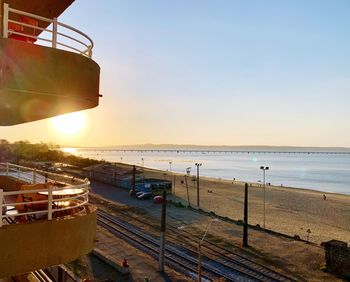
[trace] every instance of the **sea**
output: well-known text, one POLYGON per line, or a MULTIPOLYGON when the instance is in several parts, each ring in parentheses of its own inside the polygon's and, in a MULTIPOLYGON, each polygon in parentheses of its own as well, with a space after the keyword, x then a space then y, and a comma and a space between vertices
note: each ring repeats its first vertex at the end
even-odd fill
POLYGON ((93 148, 63 148, 62 150, 78 156, 107 161, 112 162, 120 162, 140 166, 186 174, 189 170, 191 175, 195 175, 197 171, 196 163, 200 163, 199 171, 201 176, 204 176, 235 181, 245 181, 249 182, 262 183, 264 171, 260 167, 268 167, 269 169, 265 171, 265 181, 273 185, 308 189, 343 194, 350 194, 350 152, 345 153, 329 154, 325 153, 285 152, 261 152, 255 151, 243 152, 192 150, 116 150, 112 148, 105 149, 93 148))

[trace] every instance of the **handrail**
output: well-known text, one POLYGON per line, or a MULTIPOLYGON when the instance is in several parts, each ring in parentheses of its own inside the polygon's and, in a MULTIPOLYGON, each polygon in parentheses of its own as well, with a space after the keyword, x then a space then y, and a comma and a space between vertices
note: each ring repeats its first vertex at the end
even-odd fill
MULTIPOLYGON (((12 8, 10 8, 8 4, 4 2, 3 17, 3 37, 7 38, 12 36, 12 34, 22 37, 25 42, 28 38, 32 40, 31 42, 38 40, 51 43, 52 48, 58 49, 58 45, 73 50, 79 54, 91 58, 92 56, 92 51, 94 44, 92 40, 89 36, 77 29, 66 24, 57 21, 57 18, 51 19, 47 18, 37 15, 12 8), (48 23, 50 28, 43 28, 29 23, 25 23, 20 21, 13 20, 9 18, 9 13, 21 15, 29 18, 48 23), (28 34, 22 31, 15 30, 10 30, 9 23, 13 23, 19 26, 23 29, 24 27, 33 29, 33 34, 28 34), (36 30, 41 30, 42 34, 46 32, 52 35, 51 36, 50 40, 42 36, 36 36, 35 33, 36 30), (75 35, 69 35, 64 33, 61 29, 66 29, 75 35), (69 43, 58 42, 60 37, 61 37, 67 41, 69 41, 69 43), (75 38, 78 34, 82 39, 75 38)), ((59 48, 64 50, 64 48, 59 48)))
MULTIPOLYGON (((35 169, 9 163, 0 163, 0 175, 4 175, 22 180, 30 184, 44 183, 48 183, 48 187, 44 188, 28 190, 24 190, 4 192, 1 188, 0 191, 0 210, 6 210, 6 207, 11 206, 37 205, 38 204, 47 205, 47 209, 22 212, 18 212, 15 216, 18 217, 42 214, 46 214, 48 220, 51 220, 54 213, 78 208, 87 204, 88 202, 89 187, 90 183, 87 178, 83 179, 65 175, 58 174, 51 172, 35 169), (4 200, 6 196, 12 196, 28 194, 36 194, 42 192, 47 192, 47 199, 22 202, 5 203, 4 200), (79 189, 83 192, 77 194, 67 195, 63 195, 64 197, 53 199, 53 193, 57 191, 61 191, 66 189, 79 189), (54 205, 54 202, 64 202, 68 200, 71 204, 68 206, 64 206, 54 205), (61 187, 54 186, 55 184, 64 185, 61 187)), ((5 218, 10 218, 14 215, 8 215, 1 212, 0 217, 0 228, 2 225, 2 220, 5 218)))

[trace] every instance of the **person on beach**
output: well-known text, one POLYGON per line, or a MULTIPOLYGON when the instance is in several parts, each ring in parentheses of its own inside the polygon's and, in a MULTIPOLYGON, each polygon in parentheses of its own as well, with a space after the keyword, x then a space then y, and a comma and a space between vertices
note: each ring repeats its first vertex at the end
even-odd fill
POLYGON ((327 199, 325 194, 323 194, 323 200, 326 200, 327 199))

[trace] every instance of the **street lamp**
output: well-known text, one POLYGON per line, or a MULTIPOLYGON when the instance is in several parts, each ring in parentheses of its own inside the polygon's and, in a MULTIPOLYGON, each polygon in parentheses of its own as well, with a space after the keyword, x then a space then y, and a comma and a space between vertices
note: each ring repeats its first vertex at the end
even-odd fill
POLYGON ((200 206, 199 193, 199 167, 202 166, 202 163, 195 163, 195 164, 197 167, 197 204, 198 208, 200 206))
MULTIPOLYGON (((169 167, 171 182, 172 187, 174 195, 175 195, 175 182, 173 178, 172 171, 172 161, 169 161, 169 167)), ((175 179, 175 176, 174 177, 175 179)))
POLYGON ((265 166, 261 166, 260 169, 263 170, 263 229, 265 229, 265 213, 266 195, 265 178, 265 174, 266 170, 269 170, 269 167, 265 166))
POLYGON ((172 161, 169 161, 170 174, 172 171, 172 161))
POLYGON ((202 258, 201 247, 204 240, 213 222, 215 222, 220 221, 216 218, 215 218, 211 220, 207 226, 207 227, 203 236, 199 242, 198 249, 198 282, 201 282, 202 280, 202 258))
POLYGON ((187 177, 191 176, 190 175, 191 169, 191 167, 187 167, 186 169, 185 180, 186 189, 187 193, 188 205, 189 208, 191 206, 190 201, 188 186, 187 177))

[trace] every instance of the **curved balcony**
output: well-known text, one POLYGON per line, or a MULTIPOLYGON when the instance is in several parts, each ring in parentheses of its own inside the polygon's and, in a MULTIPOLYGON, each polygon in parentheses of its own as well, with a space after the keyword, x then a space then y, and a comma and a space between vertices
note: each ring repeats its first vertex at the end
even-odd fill
POLYGON ((4 59, 0 61, 0 125, 12 125, 37 120, 75 111, 97 107, 99 99, 99 80, 100 68, 92 59, 93 42, 90 37, 77 29, 60 22, 55 18, 50 19, 42 16, 12 8, 7 4, 3 4, 2 38, 0 40, 0 56, 4 59))
POLYGON ((6 163, 0 163, 0 208, 2 212, 0 216, 0 278, 60 264, 74 260, 91 251, 93 247, 96 229, 96 208, 88 204, 89 184, 88 179, 82 179, 24 167, 6 163))

